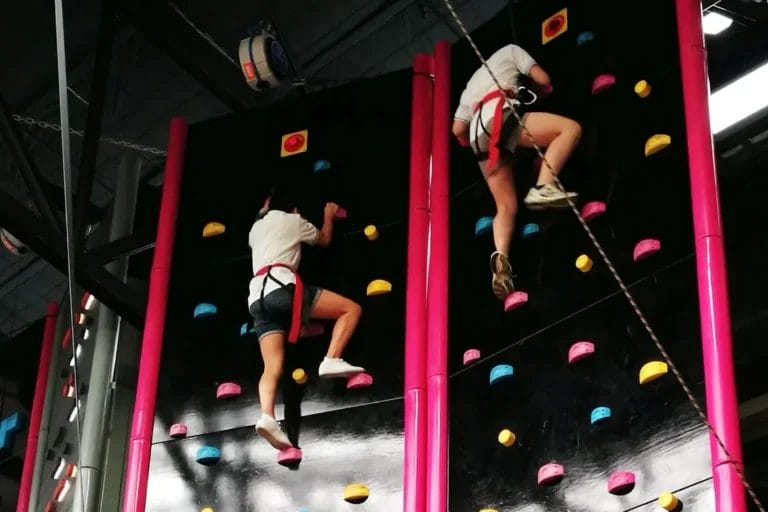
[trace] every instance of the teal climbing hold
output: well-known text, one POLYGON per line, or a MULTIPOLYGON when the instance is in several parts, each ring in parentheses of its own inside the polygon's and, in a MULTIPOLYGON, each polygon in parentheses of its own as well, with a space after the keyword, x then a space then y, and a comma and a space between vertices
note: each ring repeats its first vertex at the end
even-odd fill
POLYGON ((491 231, 492 230, 493 218, 489 216, 480 218, 476 223, 475 228, 475 236, 481 236, 491 231))
POLYGON ((331 169, 331 165, 329 161, 325 160, 319 160, 315 162, 314 167, 314 172, 319 172, 331 169))
POLYGON ((221 453, 219 449, 213 446, 205 445, 198 449, 196 456, 196 461, 203 465, 209 466, 214 464, 218 462, 221 456, 221 453))
POLYGON ((492 385, 508 379, 512 377, 514 373, 514 368, 510 365, 503 364, 495 366, 491 371, 490 374, 490 384, 492 385))
POLYGON ((254 328, 247 322, 243 323, 240 329, 240 335, 243 336, 250 334, 254 332, 254 328))
POLYGON ((585 31, 580 33, 577 37, 577 47, 580 47, 594 40, 594 34, 590 31, 585 31))
POLYGON ((217 308, 215 305, 208 303, 200 303, 195 307, 194 312, 194 318, 203 318, 212 316, 217 313, 217 308))
POLYGON ((600 407, 596 407, 591 413, 590 420, 592 425, 599 423, 608 419, 610 419, 611 415, 611 409, 608 407, 602 406, 600 407))
POLYGON ((539 233, 540 229, 539 225, 535 223, 529 223, 524 226, 522 233, 522 238, 528 238, 539 233))

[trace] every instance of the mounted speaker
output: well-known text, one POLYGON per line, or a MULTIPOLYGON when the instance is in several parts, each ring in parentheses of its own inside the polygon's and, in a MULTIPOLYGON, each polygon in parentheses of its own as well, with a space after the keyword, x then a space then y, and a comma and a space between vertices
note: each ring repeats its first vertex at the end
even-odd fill
POLYGON ((260 91, 278 87, 288 77, 290 68, 287 55, 282 45, 274 35, 266 31, 262 31, 254 35, 242 40, 239 46, 239 57, 241 65, 241 69, 248 84, 253 90, 260 91))

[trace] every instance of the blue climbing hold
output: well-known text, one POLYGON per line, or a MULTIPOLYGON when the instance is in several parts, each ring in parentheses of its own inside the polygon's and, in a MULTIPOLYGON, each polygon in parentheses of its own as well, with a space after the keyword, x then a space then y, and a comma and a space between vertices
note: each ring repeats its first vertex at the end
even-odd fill
POLYGON ((221 453, 219 449, 213 446, 205 445, 198 449, 196 456, 196 461, 201 464, 206 466, 214 464, 218 462, 221 456, 221 453))
POLYGON ((194 318, 203 318, 215 315, 217 312, 217 308, 215 305, 208 303, 200 303, 195 307, 194 314, 194 318))
POLYGON ((591 413, 591 423, 593 425, 606 420, 611 417, 611 408, 602 406, 600 407, 596 407, 591 413))
POLYGON ((243 323, 240 329, 240 335, 243 336, 253 333, 255 329, 253 328, 254 327, 247 322, 243 323))
POLYGON ((584 31, 577 36, 577 47, 581 47, 585 44, 594 40, 594 34, 590 31, 584 31))
POLYGON ((490 373, 490 383, 491 385, 495 384, 512 377, 514 373, 514 369, 511 365, 501 364, 503 365, 498 365, 493 368, 490 373))
POLYGON ((475 228, 475 236, 481 236, 491 231, 492 229, 493 218, 489 216, 485 217, 481 217, 476 223, 475 228))
POLYGON ((331 169, 331 165, 329 161, 325 160, 319 160, 315 162, 314 167, 314 172, 319 172, 331 169))
POLYGON ((540 228, 538 224, 534 223, 529 223, 524 226, 522 233, 522 238, 528 238, 540 232, 540 228))

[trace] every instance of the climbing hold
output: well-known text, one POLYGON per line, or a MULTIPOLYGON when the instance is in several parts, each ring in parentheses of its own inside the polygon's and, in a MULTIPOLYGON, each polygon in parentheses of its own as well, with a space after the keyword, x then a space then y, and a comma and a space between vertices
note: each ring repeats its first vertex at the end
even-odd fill
POLYGON ((645 364, 641 369, 639 373, 639 383, 642 385, 656 380, 664 375, 668 372, 668 367, 667 363, 660 361, 652 361, 645 364))
POLYGON ((206 507, 202 509, 201 512, 214 512, 213 508, 209 507, 206 507))
POLYGON ((538 471, 538 485, 553 485, 559 483, 562 479, 564 475, 564 469, 563 465, 554 462, 542 465, 538 471))
POLYGON ((635 486, 635 474, 627 471, 616 471, 609 476, 608 483, 608 492, 615 495, 625 495, 631 492, 635 486))
POLYGON ((319 160, 315 162, 314 167, 314 172, 318 172, 331 169, 331 164, 329 161, 325 160, 319 160))
POLYGON ((212 316, 217 313, 217 308, 215 305, 208 303, 199 303, 195 308, 193 314, 194 318, 204 318, 212 316))
POLYGON ((296 368, 292 373, 292 377, 295 382, 299 384, 304 384, 308 381, 308 377, 306 373, 303 369, 299 368, 296 368))
POLYGON ((302 153, 307 151, 308 143, 308 130, 303 130, 291 133, 282 136, 281 143, 281 157, 286 157, 302 153))
POLYGON ((540 232, 540 228, 538 224, 534 223, 528 223, 523 227, 522 234, 522 238, 528 238, 540 232))
POLYGON ((489 508, 485 508, 483 509, 482 509, 478 512, 499 512, 495 509, 489 508))
POLYGON ((223 399, 235 397, 241 395, 241 386, 235 383, 229 382, 225 382, 218 385, 216 395, 217 399, 223 399))
POLYGON ((615 84, 616 80, 615 76, 608 74, 601 74, 596 77, 593 81, 591 91, 594 96, 601 93, 613 86, 615 84))
POLYGON ((599 201, 593 201, 585 204, 582 210, 581 214, 583 218, 586 222, 590 222, 601 215, 606 212, 606 203, 599 201))
POLYGON ((347 389, 357 389, 366 387, 370 387, 373 383, 373 378, 369 373, 362 372, 349 376, 347 382, 347 389))
POLYGON ((300 449, 293 447, 289 447, 278 452, 277 458, 278 464, 289 467, 294 466, 301 462, 303 453, 300 449))
POLYGON ((205 445, 198 449, 196 456, 196 461, 203 465, 209 466, 214 464, 218 462, 221 456, 221 453, 219 449, 213 446, 205 445))
POLYGON ((336 210, 335 218, 338 220, 342 220, 347 218, 347 213, 346 209, 342 207, 338 207, 337 212, 336 210))
POLYGON ((369 491, 368 487, 362 484, 358 483, 354 483, 346 486, 344 493, 344 500, 350 503, 357 504, 363 503, 368 499, 369 495, 369 491))
POLYGON ((311 322, 305 326, 303 326, 300 332, 300 337, 314 337, 321 336, 324 332, 325 329, 323 324, 318 322, 311 322))
POLYGON ((602 407, 597 407, 591 412, 590 421, 592 425, 599 423, 605 420, 610 419, 611 415, 611 410, 609 407, 601 406, 602 407))
POLYGON ((593 266, 593 262, 590 257, 582 253, 576 260, 575 265, 577 269, 584 273, 589 272, 593 266))
POLYGON ((391 283, 385 280, 381 279, 377 279, 372 281, 368 284, 366 294, 369 296, 375 296, 380 295, 391 292, 392 288, 391 283))
POLYGON ((369 225, 364 228, 364 235, 365 235, 367 239, 372 241, 377 239, 379 235, 378 228, 374 225, 369 225))
POLYGON ((512 377, 514 373, 514 368, 510 365, 505 364, 501 364, 496 366, 491 369, 489 381, 491 385, 499 383, 508 379, 512 377))
POLYGON ((240 336, 244 336, 253 332, 254 332, 254 328, 247 322, 241 325, 240 332, 240 336))
POLYGON ((659 506, 664 509, 671 512, 676 510, 680 502, 676 496, 670 492, 664 492, 659 496, 658 503, 659 506))
POLYGON ((508 429, 504 429, 498 434, 498 439, 499 443, 506 447, 510 447, 514 444, 516 440, 516 436, 513 432, 508 429))
POLYGON ((633 251, 633 261, 637 262, 650 256, 659 251, 661 247, 660 241, 655 239, 644 239, 637 243, 633 251))
POLYGON ((481 355, 480 351, 477 349, 469 349, 464 352, 463 359, 463 363, 465 366, 475 362, 480 359, 481 355))
POLYGON ((225 227, 222 223, 216 222, 208 222, 204 227, 201 235, 205 238, 217 236, 223 234, 225 231, 225 227))
POLYGON ((664 134, 655 134, 648 138, 645 144, 644 152, 646 157, 653 155, 661 151, 671 144, 671 136, 664 134))
POLYGON ((652 89, 651 85, 645 80, 641 80, 636 83, 634 87, 634 91, 639 97, 644 98, 648 97, 651 93, 652 89))
POLYGON ((568 360, 569 364, 572 364, 586 358, 590 356, 594 353, 595 349, 594 344, 588 341, 578 341, 573 344, 570 348, 568 354, 568 360))
POLYGON ((487 216, 482 218, 478 219, 475 225, 475 236, 481 236, 488 233, 492 230, 493 217, 487 216))
POLYGON ((185 424, 178 423, 174 424, 170 427, 169 433, 170 437, 175 438, 181 438, 186 436, 188 430, 185 424))
POLYGON ((546 19, 542 23, 542 45, 544 45, 566 32, 568 28, 568 12, 566 7, 562 9, 546 19))
POLYGON ((580 47, 594 40, 594 34, 590 31, 585 31, 580 33, 577 37, 577 47, 580 47))
POLYGON ((528 294, 524 292, 520 291, 515 291, 506 297, 504 303, 504 308, 505 312, 508 312, 518 308, 526 304, 528 300, 528 294))

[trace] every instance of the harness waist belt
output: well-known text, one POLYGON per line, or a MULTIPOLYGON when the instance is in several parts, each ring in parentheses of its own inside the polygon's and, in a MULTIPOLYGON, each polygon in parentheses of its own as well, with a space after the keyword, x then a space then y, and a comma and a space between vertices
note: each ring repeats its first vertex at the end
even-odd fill
POLYGON ((498 101, 494 110, 493 118, 490 135, 489 148, 488 170, 493 170, 497 168, 499 163, 500 153, 499 143, 503 124, 503 111, 506 103, 503 99, 515 97, 513 91, 507 90, 503 92, 497 89, 485 95, 478 103, 474 105, 474 112, 477 113, 485 104, 496 99, 502 99, 502 101, 498 101))
MULTIPOLYGON (((271 268, 284 268, 289 270, 294 274, 295 282, 295 287, 292 302, 291 323, 288 335, 288 342, 295 344, 298 340, 301 328, 303 297, 303 283, 298 273, 291 266, 280 263, 275 263, 261 268, 255 273, 255 277, 265 276, 265 282, 270 275, 271 268)), ((264 287, 267 283, 262 284, 262 295, 264 287)))

